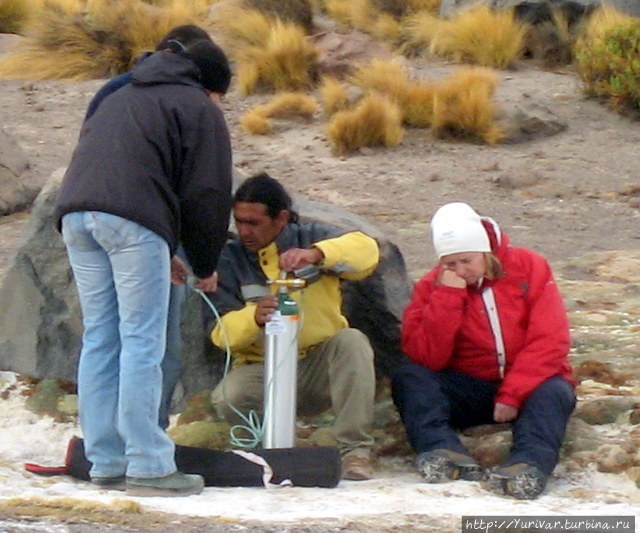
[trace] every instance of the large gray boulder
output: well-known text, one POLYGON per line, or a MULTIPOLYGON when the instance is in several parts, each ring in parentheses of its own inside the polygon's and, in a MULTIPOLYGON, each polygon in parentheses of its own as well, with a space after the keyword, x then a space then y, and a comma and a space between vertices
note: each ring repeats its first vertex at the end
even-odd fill
MULTIPOLYGON (((64 170, 59 170, 52 175, 35 201, 30 222, 22 244, 8 266, 0 285, 0 369, 38 378, 56 378, 75 382, 82 329, 78 298, 62 240, 54 225, 53 212, 55 198, 64 170)), ((378 239, 382 253, 380 265, 370 277, 362 281, 344 283, 344 310, 352 325, 368 335, 376 352, 376 365, 379 376, 388 375, 403 358, 399 345, 399 330, 401 314, 410 297, 411 286, 400 251, 378 228, 361 218, 329 205, 296 199, 296 207, 303 220, 315 220, 350 229, 359 229, 378 239)), ((202 324, 200 295, 190 292, 183 316, 183 370, 179 397, 189 396, 215 385, 220 378, 224 364, 224 354, 212 347, 206 336, 202 324)))
POLYGON ((14 138, 5 131, 0 123, 0 216, 12 213, 31 204, 39 191, 24 179, 24 175, 29 166, 27 156, 14 138))

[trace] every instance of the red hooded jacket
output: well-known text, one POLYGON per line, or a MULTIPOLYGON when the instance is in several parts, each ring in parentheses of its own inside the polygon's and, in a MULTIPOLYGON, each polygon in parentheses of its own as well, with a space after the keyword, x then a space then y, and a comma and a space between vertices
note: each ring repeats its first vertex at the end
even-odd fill
POLYGON ((496 224, 482 220, 489 236, 493 252, 503 265, 503 275, 495 280, 484 280, 481 289, 470 287, 465 289, 443 286, 438 283, 441 266, 437 266, 420 279, 414 289, 412 300, 404 312, 402 328, 402 344, 404 352, 415 362, 435 371, 451 369, 488 381, 500 381, 500 374, 495 340, 482 297, 482 290, 492 286, 501 327, 506 357, 505 372, 495 401, 520 408, 532 391, 545 380, 554 376, 560 376, 573 384, 572 369, 568 360, 570 341, 568 317, 559 291, 548 263, 542 256, 528 249, 510 247, 508 237, 500 232, 496 224))

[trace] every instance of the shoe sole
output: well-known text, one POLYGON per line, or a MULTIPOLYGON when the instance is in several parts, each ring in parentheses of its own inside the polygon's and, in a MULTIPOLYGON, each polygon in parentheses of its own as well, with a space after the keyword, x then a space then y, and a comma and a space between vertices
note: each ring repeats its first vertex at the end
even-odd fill
POLYGON ((103 485, 95 483, 91 483, 93 484, 95 488, 102 490, 124 491, 126 490, 126 485, 125 483, 117 484, 119 483, 103 485))
POLYGON ((536 499, 544 490, 546 486, 546 481, 545 479, 524 474, 508 478, 507 477, 491 476, 488 481, 488 489, 497 494, 510 496, 522 500, 529 500, 536 499))
POLYGON ((369 474, 353 472, 351 472, 343 474, 342 479, 346 480, 355 481, 364 481, 372 479, 373 475, 374 474, 369 474))
POLYGON ((421 475, 427 483, 441 483, 460 479, 468 481, 482 481, 486 476, 485 469, 478 465, 471 465, 465 466, 457 465, 444 457, 435 457, 417 467, 421 475))
POLYGON ((141 497, 179 497, 200 494, 203 490, 204 487, 196 487, 185 489, 164 489, 155 487, 137 486, 133 486, 127 483, 126 490, 127 495, 141 497))
POLYGON ((115 478, 107 481, 108 478, 95 478, 90 480, 92 485, 96 488, 102 490, 107 490, 124 491, 126 488, 126 482, 124 478, 119 479, 115 478))

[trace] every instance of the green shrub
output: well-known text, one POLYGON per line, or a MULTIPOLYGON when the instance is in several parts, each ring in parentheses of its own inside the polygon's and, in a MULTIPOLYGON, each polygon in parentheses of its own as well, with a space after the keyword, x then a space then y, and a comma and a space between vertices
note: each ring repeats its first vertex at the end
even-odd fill
POLYGON ((576 61, 579 74, 588 94, 605 99, 617 110, 622 111, 631 109, 640 114, 640 19, 631 19, 610 29, 599 40, 583 40, 576 49, 576 61))

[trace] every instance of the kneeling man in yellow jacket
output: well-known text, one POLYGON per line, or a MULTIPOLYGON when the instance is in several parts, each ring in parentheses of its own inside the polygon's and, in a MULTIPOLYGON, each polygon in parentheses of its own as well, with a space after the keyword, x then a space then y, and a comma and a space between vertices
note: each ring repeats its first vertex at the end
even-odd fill
POLYGON ((375 390, 374 354, 368 339, 363 333, 350 327, 341 310, 342 298, 341 279, 360 280, 371 274, 379 262, 379 247, 374 239, 358 231, 346 232, 325 224, 299 223, 289 195, 279 182, 264 172, 246 180, 234 194, 233 211, 238 238, 227 243, 218 263, 218 290, 208 295, 220 313, 222 320, 216 321, 208 307, 210 337, 216 346, 226 350, 228 342, 233 358, 233 367, 213 391, 212 401, 219 415, 232 422, 237 422, 236 409, 246 414, 251 409, 263 412, 264 354, 264 328, 279 303, 266 282, 278 279, 281 271, 290 272, 312 265, 319 267, 320 277, 305 288, 290 294, 300 307, 303 318, 298 340, 299 352, 297 394, 297 411, 304 415, 318 414, 332 407, 335 418, 333 433, 342 457, 343 479, 368 480, 374 475, 371 460, 373 410, 375 390))

